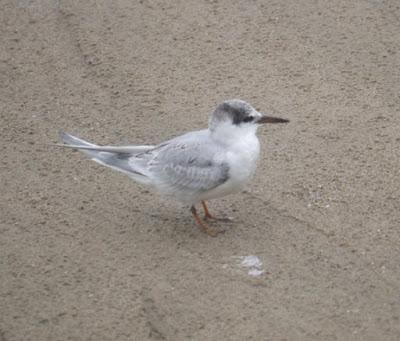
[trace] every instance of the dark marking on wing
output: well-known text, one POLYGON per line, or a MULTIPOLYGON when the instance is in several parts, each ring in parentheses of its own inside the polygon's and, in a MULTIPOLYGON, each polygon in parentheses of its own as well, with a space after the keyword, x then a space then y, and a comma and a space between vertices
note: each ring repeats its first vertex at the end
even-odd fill
POLYGON ((132 173, 140 175, 145 176, 145 175, 133 169, 129 163, 129 158, 133 155, 129 153, 110 153, 104 152, 106 153, 100 153, 97 158, 104 163, 111 166, 116 167, 120 169, 129 173, 132 173))
POLYGON ((229 180, 229 171, 230 169, 228 164, 227 163, 223 163, 219 166, 222 168, 222 177, 220 179, 219 183, 216 187, 224 183, 229 180))
POLYGON ((117 153, 115 154, 118 159, 123 160, 129 159, 132 155, 131 153, 117 153))

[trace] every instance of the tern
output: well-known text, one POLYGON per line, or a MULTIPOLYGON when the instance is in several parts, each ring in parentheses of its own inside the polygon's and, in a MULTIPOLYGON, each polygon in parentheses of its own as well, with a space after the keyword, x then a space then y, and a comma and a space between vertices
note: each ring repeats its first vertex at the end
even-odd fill
POLYGON ((199 226, 210 236, 215 236, 220 232, 213 229, 206 223, 206 219, 217 219, 210 213, 206 204, 206 200, 214 199, 238 192, 244 187, 255 171, 260 151, 260 144, 256 134, 259 125, 267 123, 288 123, 287 119, 275 117, 261 113, 244 101, 237 99, 222 101, 210 115, 208 129, 190 132, 156 145, 99 146, 63 132, 59 134, 63 142, 60 146, 78 149, 91 159, 103 165, 124 173, 139 183, 152 186, 162 194, 171 196, 185 204, 189 204, 192 215, 199 226), (199 215, 195 206, 200 203, 203 207, 205 215, 203 220, 199 215))

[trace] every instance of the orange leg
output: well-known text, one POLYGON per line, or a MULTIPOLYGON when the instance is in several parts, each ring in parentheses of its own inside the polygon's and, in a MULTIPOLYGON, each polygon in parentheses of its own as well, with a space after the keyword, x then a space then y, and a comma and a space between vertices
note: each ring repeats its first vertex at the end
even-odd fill
POLYGON ((205 202, 205 201, 202 200, 201 202, 205 213, 205 219, 218 219, 212 215, 211 215, 205 202))
POLYGON ((232 222, 232 219, 230 218, 218 218, 211 214, 209 211, 205 201, 201 201, 205 214, 204 218, 207 220, 207 219, 211 219, 223 222, 232 222))
POLYGON ((216 235, 220 232, 218 231, 216 231, 209 227, 199 216, 194 206, 191 207, 191 212, 198 225, 202 228, 204 232, 213 237, 218 236, 216 235))

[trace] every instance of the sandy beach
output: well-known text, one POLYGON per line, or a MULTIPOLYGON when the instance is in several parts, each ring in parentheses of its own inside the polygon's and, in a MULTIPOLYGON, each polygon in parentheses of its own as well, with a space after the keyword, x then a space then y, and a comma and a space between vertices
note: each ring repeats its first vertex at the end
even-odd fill
POLYGON ((231 1, 227 0, 179 1, 142 1, 1 0, 0 43, 0 341, 29 340, 366 340, 400 340, 400 6, 397 0, 305 0, 231 1), (261 111, 290 119, 290 124, 260 127, 261 155, 255 177, 243 192, 209 202, 209 209, 217 215, 233 217, 232 223, 221 223, 226 232, 213 239, 199 230, 186 206, 164 198, 127 177, 86 159, 81 153, 54 147, 60 129, 99 144, 155 144, 186 132, 207 127, 208 117, 218 103, 228 98, 242 98, 261 111))

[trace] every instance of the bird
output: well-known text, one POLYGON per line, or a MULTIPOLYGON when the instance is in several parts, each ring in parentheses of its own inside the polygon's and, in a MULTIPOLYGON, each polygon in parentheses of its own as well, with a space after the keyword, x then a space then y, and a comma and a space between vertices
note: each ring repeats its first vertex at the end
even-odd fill
POLYGON ((140 145, 106 146, 97 145, 61 131, 60 136, 63 143, 57 145, 80 150, 91 160, 127 175, 136 182, 153 187, 162 194, 176 199, 184 204, 188 204, 195 221, 205 233, 213 237, 222 232, 211 228, 206 221, 213 219, 220 220, 208 211, 206 201, 235 193, 243 189, 255 171, 260 152, 260 143, 256 134, 258 126, 268 123, 286 123, 290 120, 261 113, 245 101, 238 99, 230 99, 218 104, 210 114, 207 129, 189 132, 156 145, 140 145), (204 218, 201 218, 196 207, 199 203, 203 206, 204 218))

